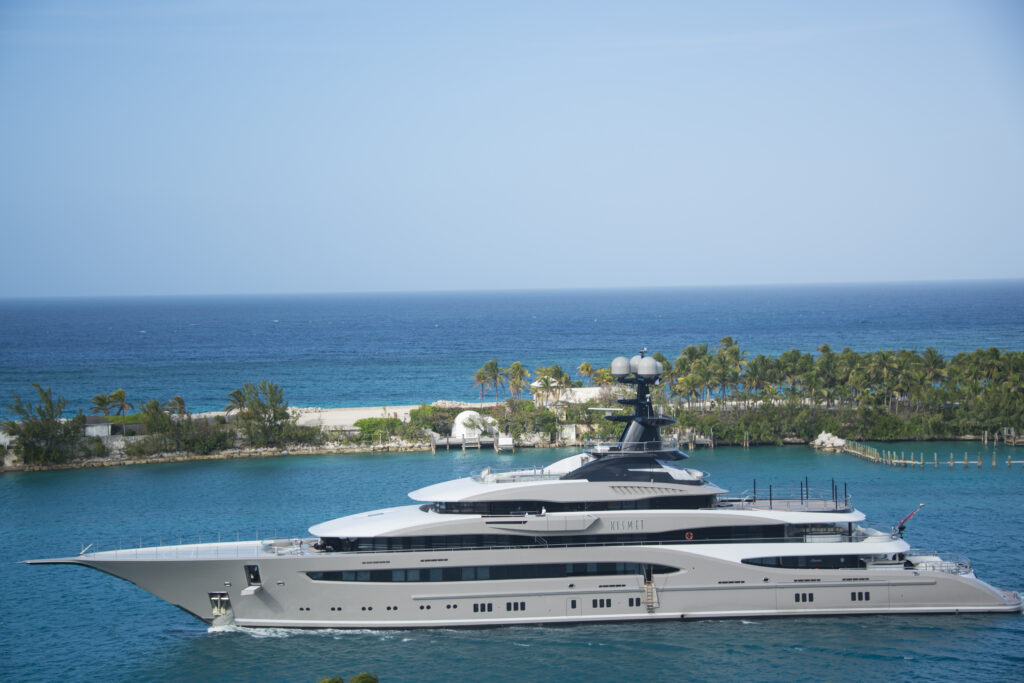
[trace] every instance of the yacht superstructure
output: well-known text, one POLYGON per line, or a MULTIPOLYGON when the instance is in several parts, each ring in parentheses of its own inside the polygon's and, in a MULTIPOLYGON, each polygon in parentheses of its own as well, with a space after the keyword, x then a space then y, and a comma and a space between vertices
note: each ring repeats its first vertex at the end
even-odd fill
POLYGON ((774 490, 767 496, 730 497, 701 471, 682 466, 687 456, 659 431, 674 420, 655 414, 649 395, 663 368, 643 353, 631 359, 615 358, 610 369, 618 381, 636 386, 636 397, 619 401, 634 408, 633 414, 608 418, 625 423, 618 442, 597 445, 543 468, 479 474, 422 488, 409 494, 416 504, 351 515, 312 526, 310 538, 183 545, 83 553, 75 557, 30 561, 34 564, 71 563, 95 568, 131 582, 207 622, 256 627, 366 628, 441 627, 654 619, 886 613, 1021 612, 1021 596, 981 582, 965 559, 912 550, 897 531, 872 529, 837 486, 821 496, 802 488, 789 495, 774 490))

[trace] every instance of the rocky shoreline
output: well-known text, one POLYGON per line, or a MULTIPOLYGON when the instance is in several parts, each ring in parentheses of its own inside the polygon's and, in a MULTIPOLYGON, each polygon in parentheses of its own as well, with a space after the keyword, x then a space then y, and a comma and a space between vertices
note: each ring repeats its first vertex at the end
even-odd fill
MULTIPOLYGON (((210 461, 252 458, 285 457, 328 455, 361 455, 370 454, 426 452, 431 450, 430 442, 411 442, 398 441, 388 444, 377 445, 332 443, 314 447, 298 446, 286 449, 276 448, 235 448, 206 455, 180 452, 172 453, 162 453, 140 458, 132 458, 119 454, 104 458, 84 459, 68 463, 27 465, 12 463, 6 458, 0 473, 39 472, 170 463, 210 461)), ((786 445, 809 445, 821 452, 842 453, 842 446, 835 443, 821 444, 800 439, 786 439, 786 445)), ((516 448, 553 448, 582 445, 576 442, 538 443, 516 443, 516 448)), ((943 441, 981 441, 981 436, 969 435, 943 441)), ((844 441, 830 434, 828 441, 844 441)), ((911 441, 917 443, 924 441, 911 441)))
POLYGON ((170 463, 256 458, 316 455, 336 455, 365 454, 391 452, 421 452, 430 450, 430 443, 395 445, 380 446, 352 445, 308 448, 301 447, 285 450, 277 448, 243 449, 232 449, 206 455, 191 453, 168 453, 139 458, 131 458, 122 455, 103 458, 85 459, 67 463, 26 465, 20 464, 4 465, 1 472, 35 472, 170 463))

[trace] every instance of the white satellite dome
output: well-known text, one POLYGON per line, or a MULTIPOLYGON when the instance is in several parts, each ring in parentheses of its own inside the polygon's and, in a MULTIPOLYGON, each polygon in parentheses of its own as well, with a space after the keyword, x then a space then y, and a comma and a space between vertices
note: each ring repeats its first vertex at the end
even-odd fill
POLYGON ((455 418, 452 427, 451 438, 477 438, 483 435, 480 429, 467 423, 473 423, 477 424, 481 421, 489 426, 484 433, 491 434, 497 433, 497 421, 492 417, 481 416, 477 411, 471 410, 461 411, 455 418))

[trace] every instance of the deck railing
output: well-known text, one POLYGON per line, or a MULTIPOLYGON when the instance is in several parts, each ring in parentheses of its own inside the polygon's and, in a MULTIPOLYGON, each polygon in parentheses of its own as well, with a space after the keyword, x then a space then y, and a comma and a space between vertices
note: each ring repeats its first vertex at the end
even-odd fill
POLYGON ((674 450, 678 448, 678 438, 666 438, 653 441, 628 443, 616 442, 585 442, 585 451, 596 455, 649 453, 674 450))
POLYGON ((914 563, 913 569, 920 571, 935 571, 949 574, 966 575, 972 572, 970 561, 966 557, 951 553, 940 553, 929 550, 912 549, 904 555, 914 563))
POLYGON ((738 497, 720 499, 720 503, 727 503, 732 507, 738 507, 742 509, 768 509, 802 511, 824 511, 847 512, 853 510, 853 502, 852 495, 840 495, 836 489, 830 492, 802 487, 798 489, 769 486, 767 490, 744 491, 738 497))

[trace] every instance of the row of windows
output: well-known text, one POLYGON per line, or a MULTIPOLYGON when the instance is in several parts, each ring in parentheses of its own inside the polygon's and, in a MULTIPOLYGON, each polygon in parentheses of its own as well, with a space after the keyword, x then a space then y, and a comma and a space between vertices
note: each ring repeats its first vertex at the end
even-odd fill
MULTIPOLYGON (((751 525, 703 528, 652 533, 627 533, 619 534, 539 536, 484 534, 471 534, 438 536, 382 537, 348 539, 330 538, 321 539, 320 546, 335 552, 367 552, 524 546, 619 544, 735 542, 739 541, 762 542, 787 538, 787 529, 785 525, 751 525)), ((789 528, 789 536, 803 539, 802 535, 794 536, 794 528, 789 528)))
POLYGON ((493 612, 493 603, 473 603, 473 612, 493 612))
POLYGON ((439 513, 448 514, 514 515, 519 514, 539 514, 543 509, 549 512, 562 512, 663 509, 700 509, 712 507, 715 502, 715 495, 691 495, 689 496, 666 496, 624 501, 592 501, 570 502, 535 501, 442 502, 438 502, 425 507, 439 513))
POLYGON ((308 578, 319 581, 407 582, 458 581, 552 578, 607 575, 630 575, 643 573, 645 566, 650 567, 653 574, 662 574, 678 571, 677 568, 663 565, 644 565, 637 563, 615 562, 591 563, 507 565, 379 570, 307 571, 308 578))
POLYGON ((822 556, 793 556, 750 558, 741 560, 744 564, 792 569, 826 569, 863 568, 867 565, 861 557, 854 555, 824 555, 822 556))
POLYGON ((526 607, 526 603, 522 601, 518 602, 506 602, 506 611, 525 611, 526 607))
POLYGON ((859 591, 855 592, 851 592, 851 601, 870 601, 870 592, 866 591, 864 592, 859 591))
POLYGON ((795 602, 814 602, 814 593, 796 593, 795 596, 795 602))

